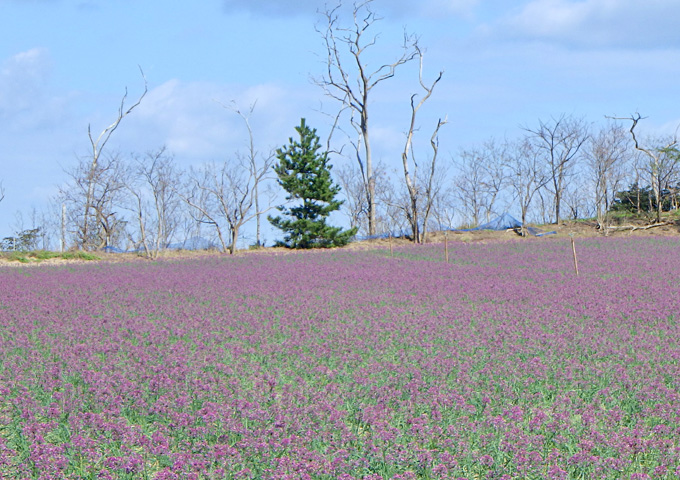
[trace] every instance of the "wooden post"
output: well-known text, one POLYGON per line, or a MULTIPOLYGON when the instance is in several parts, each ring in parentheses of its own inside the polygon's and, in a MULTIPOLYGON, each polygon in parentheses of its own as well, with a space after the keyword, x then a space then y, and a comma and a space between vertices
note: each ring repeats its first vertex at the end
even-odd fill
POLYGON ((576 276, 579 276, 578 262, 576 252, 575 245, 575 241, 573 236, 571 236, 571 243, 572 247, 573 259, 576 276))
POLYGON ((393 257, 393 253, 392 236, 390 231, 389 236, 389 240, 390 256, 393 257))
POLYGON ((449 258, 448 241, 448 237, 447 232, 444 233, 445 241, 445 258, 447 265, 449 262, 449 258))

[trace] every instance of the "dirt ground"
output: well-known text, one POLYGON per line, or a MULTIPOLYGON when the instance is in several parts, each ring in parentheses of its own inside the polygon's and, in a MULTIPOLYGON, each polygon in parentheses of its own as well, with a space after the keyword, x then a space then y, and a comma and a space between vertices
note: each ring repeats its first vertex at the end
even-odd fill
MULTIPOLYGON (((426 236, 426 243, 440 243, 445 241, 445 237, 450 242, 488 242, 513 240, 522 241, 521 236, 515 231, 511 229, 502 231, 481 230, 477 231, 468 231, 428 232, 426 236)), ((671 219, 662 224, 650 227, 645 221, 632 221, 616 225, 608 231, 607 235, 612 237, 625 236, 641 237, 658 236, 680 236, 680 219, 671 219)), ((602 236, 606 233, 597 228, 596 221, 581 220, 577 221, 566 221, 559 224, 542 225, 535 227, 542 232, 557 232, 545 238, 591 237, 602 236)), ((24 263, 14 260, 10 260, 0 255, 0 267, 8 266, 19 267, 46 265, 65 265, 75 263, 86 263, 91 261, 55 258, 53 259, 37 261, 29 259, 28 263, 24 263)), ((343 249, 353 249, 389 248, 390 241, 393 246, 404 245, 411 243, 408 238, 394 238, 390 239, 379 239, 353 242, 343 249)), ((99 261, 114 262, 125 262, 146 261, 150 260, 136 254, 97 253, 99 261)), ((213 255, 228 255, 211 251, 187 252, 181 251, 161 252, 160 259, 187 258, 194 258, 213 255)), ((257 250, 240 250, 237 254, 241 255, 264 254, 289 254, 297 252, 282 248, 266 248, 257 250)))

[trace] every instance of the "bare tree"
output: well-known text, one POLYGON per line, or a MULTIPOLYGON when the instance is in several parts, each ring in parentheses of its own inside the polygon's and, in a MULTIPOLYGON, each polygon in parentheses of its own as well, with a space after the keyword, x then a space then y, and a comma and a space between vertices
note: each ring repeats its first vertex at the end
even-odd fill
POLYGON ((195 210, 196 214, 194 218, 198 221, 212 225, 215 229, 222 246, 222 250, 234 254, 237 250, 237 244, 241 229, 245 224, 271 208, 269 205, 265 210, 254 209, 256 192, 255 187, 264 177, 268 173, 273 161, 273 157, 268 158, 261 165, 251 164, 249 159, 239 156, 234 160, 228 160, 220 164, 209 164, 191 174, 189 192, 182 195, 186 203, 195 210), (225 239, 225 228, 229 241, 228 246, 225 239))
POLYGON ((3 199, 4 201, 5 196, 5 192, 4 187, 2 183, 2 181, 0 181, 0 201, 1 203, 3 199))
MULTIPOLYGON (((140 67, 141 74, 144 81, 144 90, 136 102, 128 108, 125 107, 128 93, 126 88, 118 109, 118 114, 116 120, 102 131, 96 138, 93 136, 90 125, 88 125, 88 136, 91 147, 91 153, 90 157, 89 168, 80 172, 84 177, 81 183, 84 183, 86 187, 86 194, 82 206, 83 213, 79 225, 78 239, 77 243, 79 248, 86 249, 89 244, 89 239, 93 236, 90 231, 93 224, 98 224, 102 219, 96 208, 94 195, 96 183, 100 169, 99 164, 105 147, 112 135, 119 126, 123 119, 135 109, 141 102, 148 90, 147 82, 143 72, 140 67)), ((102 220, 106 221, 106 217, 102 220)))
POLYGON ((249 173, 249 180, 252 180, 252 193, 253 205, 255 210, 256 228, 256 241, 255 245, 258 247, 262 246, 261 237, 261 217, 269 208, 262 210, 260 206, 260 190, 262 182, 267 178, 267 173, 274 163, 275 159, 274 154, 270 151, 267 155, 263 155, 256 149, 253 130, 251 126, 250 119, 256 106, 256 102, 251 105, 247 112, 240 110, 233 101, 229 106, 222 104, 222 106, 231 110, 241 117, 246 127, 248 135, 248 141, 247 150, 245 155, 237 154, 240 159, 242 164, 246 167, 249 173))
POLYGON ((133 204, 131 208, 135 214, 139 233, 139 242, 148 258, 157 258, 162 250, 167 247, 178 225, 179 220, 180 200, 175 187, 180 183, 180 176, 175 166, 173 157, 168 154, 164 146, 157 150, 149 152, 140 158, 136 158, 131 173, 131 178, 127 185, 128 191, 133 204))
POLYGON ((372 0, 363 0, 353 5, 351 26, 343 26, 340 21, 341 2, 335 7, 322 12, 325 24, 323 30, 317 29, 321 35, 326 49, 326 73, 315 81, 328 96, 339 102, 342 109, 350 109, 350 122, 358 135, 358 141, 354 145, 365 188, 366 202, 368 206, 368 225, 369 235, 376 235, 376 189, 371 145, 369 113, 370 109, 369 99, 375 87, 382 82, 394 76, 396 69, 414 59, 418 53, 417 48, 418 42, 416 37, 404 34, 403 48, 402 54, 393 61, 372 69, 367 62, 367 52, 376 45, 378 36, 370 31, 381 18, 371 9, 372 0))
POLYGON ((516 200, 519 203, 521 211, 522 235, 526 236, 526 225, 529 209, 536 193, 548 183, 551 179, 540 153, 537 149, 527 138, 520 142, 520 143, 508 146, 507 153, 504 162, 509 174, 509 184, 516 200))
POLYGON ((598 226, 604 233, 608 234, 609 222, 608 213, 616 193, 621 186, 626 174, 626 165, 631 158, 631 153, 629 148, 625 130, 619 125, 612 123, 603 128, 595 135, 590 138, 585 148, 586 165, 594 190, 595 209, 598 226))
POLYGON ((189 177, 186 185, 182 191, 177 192, 190 208, 189 210, 191 217, 197 225, 206 224, 213 227, 219 239, 222 252, 228 251, 227 240, 225 240, 225 227, 219 206, 219 199, 213 194, 213 190, 224 192, 223 184, 218 180, 218 176, 216 172, 217 168, 215 163, 204 166, 197 170, 191 169, 189 173, 189 177))
POLYGON ((548 165, 550 176, 550 190, 554 197, 555 223, 559 223, 561 216, 561 206, 563 193, 566 186, 565 182, 578 156, 579 152, 589 136, 586 123, 582 120, 563 115, 556 119, 552 118, 550 122, 539 121, 539 127, 535 129, 525 128, 525 130, 531 134, 530 139, 540 157, 548 165))
POLYGON ((413 243, 422 243, 420 212, 423 210, 422 228, 424 233, 432 205, 434 179, 436 171, 436 163, 438 152, 438 135, 440 127, 447 123, 447 119, 439 119, 432 135, 431 142, 433 153, 427 173, 427 177, 420 189, 418 183, 418 163, 414 154, 413 139, 416 128, 416 120, 418 111, 431 96, 436 86, 444 75, 441 70, 430 86, 426 85, 423 80, 423 53, 417 45, 415 46, 419 59, 419 82, 424 94, 416 104, 417 94, 413 94, 410 99, 411 111, 410 122, 402 155, 403 174, 409 198, 409 204, 405 211, 409 223, 411 227, 413 243), (426 204, 420 206, 419 202, 424 199, 426 204))
POLYGON ((640 146, 635 130, 640 120, 644 119, 638 112, 628 118, 614 117, 609 117, 618 120, 630 120, 632 123, 629 131, 631 135, 636 149, 646 155, 649 161, 647 165, 651 186, 656 204, 656 222, 660 223, 663 206, 662 191, 670 185, 671 180, 675 174, 680 157, 677 153, 678 140, 677 136, 678 128, 670 139, 654 142, 661 146, 653 148, 640 146))
POLYGON ((488 222, 494 211, 495 205, 507 181, 507 174, 504 164, 506 143, 500 144, 492 139, 484 143, 482 147, 462 151, 459 160, 454 163, 458 172, 454 179, 455 190, 453 194, 459 201, 465 215, 475 227, 480 223, 483 215, 488 222))
POLYGON ((575 175, 573 179, 567 184, 563 193, 563 205, 566 206, 567 214, 571 220, 576 220, 580 218, 588 218, 592 217, 595 210, 590 194, 591 193, 590 180, 582 175, 575 175))
POLYGON ((118 154, 99 155, 94 171, 89 157, 81 158, 75 168, 66 172, 71 180, 59 188, 58 201, 67 207, 69 223, 75 246, 80 249, 95 250, 119 244, 125 236, 126 220, 118 213, 118 209, 123 203, 122 194, 128 181, 126 166, 121 160, 118 154), (86 215, 82 205, 89 204, 86 215))
POLYGON ((335 171, 339 185, 341 186, 344 197, 344 201, 341 208, 345 211, 349 219, 351 229, 357 227, 362 234, 368 234, 368 231, 363 231, 362 228, 365 224, 364 219, 367 218, 368 212, 367 196, 365 190, 366 186, 361 177, 361 173, 357 165, 351 164, 345 164, 339 169, 335 171))

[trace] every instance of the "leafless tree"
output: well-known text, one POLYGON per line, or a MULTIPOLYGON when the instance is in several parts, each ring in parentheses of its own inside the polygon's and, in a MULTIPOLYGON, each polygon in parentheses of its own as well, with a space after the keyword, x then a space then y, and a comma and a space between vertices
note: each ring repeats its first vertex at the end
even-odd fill
POLYGON ((368 231, 363 231, 364 221, 368 214, 368 209, 367 198, 365 190, 365 184, 361 177, 361 173, 357 165, 351 164, 346 164, 334 171, 337 177, 337 180, 342 189, 342 193, 345 198, 341 208, 346 212, 350 223, 350 228, 357 227, 362 234, 368 234, 368 231))
POLYGON ((526 236, 526 225, 529 209, 536 193, 550 181, 551 177, 541 156, 541 152, 526 138, 520 142, 508 146, 504 162, 509 174, 508 178, 510 188, 521 209, 522 235, 526 236))
POLYGON ((224 183, 219 180, 217 172, 218 168, 214 162, 213 164, 205 165, 198 169, 191 169, 188 175, 187 183, 181 191, 177 192, 190 208, 189 210, 191 217, 196 224, 206 224, 213 227, 219 239, 222 252, 228 251, 227 239, 225 239, 225 229, 229 227, 224 225, 226 223, 220 213, 219 196, 213 194, 213 189, 226 195, 224 183))
POLYGON ((565 182, 571 171, 582 148, 589 136, 587 124, 583 120, 561 115, 558 119, 553 118, 548 122, 540 121, 537 129, 525 128, 530 134, 529 139, 533 143, 535 153, 539 154, 542 161, 547 164, 550 175, 549 183, 551 192, 554 198, 555 218, 555 223, 559 223, 561 216, 562 196, 566 186, 565 182))
POLYGON ((125 237, 126 221, 118 211, 123 202, 122 195, 128 182, 126 166, 118 154, 98 155, 94 171, 89 157, 81 158, 75 168, 66 172, 71 180, 59 188, 58 201, 67 207, 68 223, 72 229, 74 244, 78 249, 95 250, 110 246, 118 245, 125 237), (82 205, 89 203, 86 216, 82 205))
POLYGON ((575 175, 564 189, 563 196, 563 204, 566 208, 568 215, 571 220, 576 220, 582 218, 589 218, 593 216, 594 210, 594 206, 590 196, 591 189, 589 184, 591 183, 589 179, 582 175, 575 175))
POLYGON ((248 158, 237 156, 235 160, 228 160, 220 164, 212 163, 192 172, 190 176, 190 185, 186 194, 181 194, 186 203, 195 210, 194 217, 197 221, 211 225, 215 228, 223 250, 233 254, 237 251, 237 244, 241 229, 245 224, 271 208, 270 206, 262 210, 254 209, 256 192, 255 187, 269 171, 273 161, 273 157, 268 158, 261 164, 252 164, 248 158), (229 245, 225 239, 225 233, 228 234, 229 245))
POLYGON ((448 186, 442 188, 440 194, 435 197, 432 209, 433 224, 432 228, 442 231, 447 230, 451 230, 455 228, 458 217, 458 213, 457 204, 455 200, 455 190, 450 183, 448 186))
POLYGON ((99 166, 105 146, 124 118, 134 110, 141 102, 148 90, 147 82, 143 72, 140 67, 141 74, 144 81, 144 90, 136 102, 129 107, 125 106, 128 94, 127 87, 120 103, 116 120, 102 131, 95 139, 89 124, 88 133, 91 149, 89 168, 80 170, 80 174, 85 176, 79 182, 85 184, 86 192, 81 208, 83 212, 80 218, 77 244, 79 248, 86 249, 91 246, 89 242, 92 237, 91 227, 102 222, 107 223, 109 218, 102 218, 95 200, 95 186, 101 170, 99 166))
POLYGON ((438 134, 441 126, 447 123, 446 119, 439 119, 430 140, 433 152, 424 181, 419 182, 418 171, 418 163, 415 156, 413 140, 416 129, 416 119, 419 110, 430 97, 443 75, 443 70, 428 87, 423 80, 423 54, 416 44, 416 49, 419 59, 419 82, 424 94, 416 104, 417 94, 413 94, 410 99, 411 113, 410 122, 402 155, 403 175, 409 198, 409 202, 405 211, 407 219, 411 227, 413 243, 421 243, 424 239, 427 221, 431 210, 434 193, 433 189, 437 165, 436 161, 438 156, 439 146, 438 134), (424 200, 424 205, 419 204, 424 200), (419 218, 422 212, 423 218, 419 218))
POLYGON ((462 151, 458 160, 454 162, 457 173, 453 180, 455 188, 452 193, 457 199, 465 216, 476 227, 481 221, 484 215, 488 222, 494 211, 495 205, 507 181, 507 174, 504 163, 506 143, 499 143, 491 139, 480 147, 462 151))
POLYGON ((130 179, 127 184, 128 193, 132 204, 130 208, 135 214, 139 237, 138 241, 148 258, 157 258, 162 250, 167 247, 179 223, 181 202, 175 187, 180 183, 180 175, 175 166, 173 157, 168 154, 164 146, 157 150, 148 152, 144 156, 136 158, 131 168, 130 179))
POLYGON ((677 153, 678 140, 677 135, 678 129, 676 129, 675 134, 669 139, 654 141, 650 142, 661 146, 655 147, 645 147, 641 146, 636 135, 635 130, 640 120, 644 118, 638 113, 626 118, 616 117, 609 117, 618 120, 631 120, 631 125, 630 132, 636 149, 645 154, 648 158, 648 162, 647 166, 652 190, 656 204, 656 223, 660 222, 663 206, 662 191, 670 185, 671 180, 676 173, 680 157, 677 153))
POLYGON ((4 199, 5 197, 5 192, 4 187, 2 183, 2 181, 0 181, 0 201, 1 203, 4 199))
POLYGON ((585 147, 586 166, 593 188, 596 216, 599 229, 606 234, 608 233, 609 221, 608 213, 616 193, 620 188, 626 175, 627 165, 632 156, 628 143, 627 132, 619 125, 611 122, 590 138, 585 147))
POLYGON ((328 96, 340 103, 342 109, 350 110, 350 123, 359 136, 355 146, 357 159, 365 186, 366 202, 368 206, 368 225, 369 235, 376 235, 376 182, 372 155, 370 131, 370 105, 369 98, 377 85, 395 75, 396 69, 416 58, 418 41, 416 37, 405 34, 402 49, 402 54, 390 63, 385 63, 376 68, 370 67, 367 61, 371 48, 377 44, 378 35, 371 33, 376 23, 382 19, 371 9, 373 0, 364 0, 353 4, 352 15, 352 24, 348 26, 342 24, 340 18, 342 3, 322 12, 324 22, 323 29, 317 28, 322 37, 326 51, 326 72, 315 81, 328 96))
MULTIPOLYGON (((275 160, 273 152, 263 155, 256 149, 253 130, 251 126, 250 119, 256 106, 256 102, 252 104, 249 109, 245 112, 238 108, 234 101, 229 105, 220 104, 236 113, 243 121, 248 133, 248 142, 246 154, 237 153, 241 163, 249 173, 249 181, 252 181, 252 191, 248 192, 247 196, 252 196, 253 204, 249 208, 254 208, 256 223, 256 241, 255 245, 258 247, 262 246, 261 237, 261 216, 270 208, 261 209, 260 200, 260 190, 264 181, 275 160)), ((240 202, 244 207, 247 202, 240 202)), ((243 213, 247 217, 247 212, 243 213)))

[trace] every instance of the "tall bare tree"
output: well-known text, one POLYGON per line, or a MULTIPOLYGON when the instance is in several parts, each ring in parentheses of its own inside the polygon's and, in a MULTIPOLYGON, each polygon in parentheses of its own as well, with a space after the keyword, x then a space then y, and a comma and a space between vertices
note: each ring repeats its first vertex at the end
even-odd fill
POLYGON ((377 44, 378 34, 371 33, 375 26, 381 19, 372 9, 373 0, 364 0, 353 4, 351 24, 347 26, 342 24, 340 17, 342 3, 322 12, 324 23, 323 29, 317 28, 322 37, 326 51, 326 72, 315 81, 327 95, 340 103, 341 108, 350 110, 350 122, 358 135, 358 141, 354 144, 357 159, 365 186, 366 202, 368 206, 368 225, 369 235, 375 235, 377 226, 376 213, 376 183, 371 145, 370 112, 370 99, 373 91, 382 82, 393 77, 397 69, 415 58, 418 54, 416 37, 405 34, 401 54, 389 63, 383 63, 377 68, 369 66, 368 59, 371 48, 377 44))
POLYGON ((129 107, 125 106, 127 100, 128 92, 126 88, 118 109, 118 115, 114 122, 107 127, 95 138, 91 129, 91 125, 88 125, 88 137, 90 142, 91 148, 90 160, 88 169, 81 173, 86 176, 83 180, 86 185, 86 193, 82 207, 83 212, 79 226, 78 239, 78 247, 82 249, 87 247, 87 243, 91 236, 90 230, 93 224, 93 219, 100 215, 95 207, 95 187, 99 169, 99 165, 104 148, 124 118, 132 112, 141 102, 148 90, 147 82, 143 72, 140 67, 140 72, 144 81, 144 90, 136 102, 129 107))
POLYGON ((265 155, 260 153, 257 149, 255 143, 254 134, 250 120, 256 106, 256 102, 251 105, 247 111, 243 111, 237 107, 236 103, 232 101, 231 105, 220 104, 236 113, 243 121, 248 134, 248 140, 246 154, 237 153, 241 163, 249 172, 249 180, 252 180, 252 196, 256 222, 256 240, 255 245, 258 247, 262 246, 261 237, 261 217, 268 209, 261 209, 260 202, 260 194, 261 184, 266 180, 268 172, 276 160, 272 151, 265 155))
POLYGON ((610 117, 617 120, 631 120, 631 125, 630 132, 636 149, 645 154, 648 158, 648 170, 652 190, 656 204, 656 223, 660 222, 663 206, 662 191, 670 185, 671 180, 675 174, 680 161, 680 157, 677 153, 678 137, 677 138, 678 128, 670 139, 653 142, 660 146, 654 147, 644 147, 640 145, 635 130, 639 122, 643 117, 638 113, 626 118, 616 117, 610 117))
POLYGON ((433 153, 425 181, 421 182, 423 186, 418 185, 418 164, 414 151, 413 140, 416 129, 416 120, 419 110, 431 96, 436 86, 443 76, 443 71, 440 71, 437 77, 429 86, 424 83, 423 76, 423 54, 420 48, 415 46, 419 59, 419 83, 424 92, 423 96, 416 103, 417 94, 413 94, 410 99, 411 115, 402 157, 403 173, 409 199, 408 207, 405 212, 412 231, 412 240, 417 243, 422 242, 426 225, 432 206, 434 179, 436 171, 436 163, 438 152, 438 134, 441 126, 447 123, 447 119, 439 119, 432 135, 431 142, 433 153), (422 226, 423 232, 421 232, 421 221, 420 217, 421 209, 424 217, 422 226), (425 199, 425 205, 419 205, 420 201, 425 199))
POLYGON ((562 115, 547 122, 539 120, 539 125, 537 129, 525 128, 525 130, 531 134, 529 138, 535 147, 534 151, 539 154, 543 162, 547 164, 550 175, 550 190, 554 197, 555 223, 560 223, 562 200, 566 179, 570 174, 582 147, 585 143, 589 136, 587 124, 582 120, 562 115))

